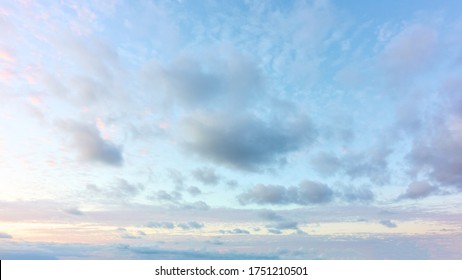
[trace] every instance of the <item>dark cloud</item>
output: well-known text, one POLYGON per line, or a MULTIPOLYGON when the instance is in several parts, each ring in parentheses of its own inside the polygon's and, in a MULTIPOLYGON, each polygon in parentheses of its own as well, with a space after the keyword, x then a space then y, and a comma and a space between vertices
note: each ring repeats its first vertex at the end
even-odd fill
POLYGON ((424 181, 415 181, 410 184, 406 190, 407 191, 398 198, 403 199, 419 199, 424 198, 431 195, 438 191, 438 188, 429 184, 428 182, 424 181))
POLYGON ((0 232, 0 239, 12 239, 13 237, 12 235, 5 233, 0 232))
POLYGON ((220 182, 221 178, 220 176, 216 174, 215 170, 214 170, 210 168, 200 168, 192 171, 192 175, 193 175, 195 179, 201 182, 205 185, 215 186, 216 185, 220 182))
POLYGON ((333 192, 327 185, 316 182, 305 180, 300 183, 298 187, 291 187, 287 188, 283 186, 267 185, 260 184, 250 189, 246 192, 241 194, 237 197, 239 202, 244 205, 252 203, 259 204, 279 204, 283 205, 288 204, 296 204, 303 205, 327 203, 333 199, 333 192))
POLYGON ((391 228, 396 228, 397 226, 397 224, 389 220, 381 220, 379 223, 386 227, 391 228))
POLYGON ((84 161, 95 162, 99 162, 114 166, 121 166, 123 163, 122 148, 107 140, 102 138, 99 131, 95 126, 77 122, 75 121, 68 120, 66 121, 62 121, 57 125, 70 136, 72 140, 72 145, 71 147, 75 149, 79 155, 80 159, 84 161))
POLYGON ((186 149, 216 163, 237 169, 249 171, 261 171, 263 167, 267 167, 276 164, 284 164, 288 153, 296 151, 314 139, 315 133, 311 124, 305 116, 299 115, 282 120, 274 120, 268 121, 251 114, 242 114, 231 117, 224 115, 198 115, 185 119, 182 126, 184 137, 182 144, 186 149))

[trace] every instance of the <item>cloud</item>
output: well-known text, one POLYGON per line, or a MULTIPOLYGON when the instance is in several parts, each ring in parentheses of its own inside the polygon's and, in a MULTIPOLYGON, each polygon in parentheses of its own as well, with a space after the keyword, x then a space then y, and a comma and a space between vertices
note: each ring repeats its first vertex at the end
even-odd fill
POLYGON ((342 192, 343 199, 346 201, 351 202, 370 202, 374 200, 375 199, 375 195, 374 194, 369 188, 365 187, 360 188, 356 188, 349 186, 345 186, 342 192))
POLYGON ((187 187, 187 191, 190 195, 195 196, 202 194, 202 192, 198 187, 192 186, 188 188, 187 187))
POLYGON ((182 197, 181 193, 177 191, 168 192, 164 190, 162 190, 154 192, 153 196, 151 196, 148 198, 155 199, 156 199, 160 201, 165 201, 177 203, 182 197))
POLYGON ((378 222, 386 227, 391 228, 396 228, 397 226, 397 224, 389 220, 380 220, 382 221, 378 222))
POLYGON ((375 183, 376 184, 382 185, 386 183, 390 180, 390 173, 388 167, 388 158, 392 153, 394 151, 383 144, 382 145, 378 145, 359 151, 349 151, 342 155, 334 155, 324 152, 316 154, 310 161, 311 165, 309 166, 312 168, 323 176, 330 177, 338 173, 344 174, 353 179, 362 178, 366 178, 375 183))
POLYGON ((152 228, 161 228, 168 229, 172 229, 176 226, 173 223, 169 222, 150 222, 146 224, 145 227, 152 228))
MULTIPOLYGON (((451 186, 462 191, 462 158, 458 155, 462 154, 462 117, 453 115, 449 115, 444 117, 443 121, 439 118, 427 128, 428 132, 424 131, 425 135, 415 138, 410 152, 408 158, 411 164, 411 171, 414 173, 421 173, 425 175, 430 179, 444 186, 450 187, 451 186)), ((424 191, 422 185, 420 191, 424 191)), ((427 192, 430 190, 427 186, 427 192)))
POLYGON ((85 189, 94 196, 94 195, 98 195, 99 197, 112 199, 119 200, 127 200, 135 197, 141 193, 145 189, 144 185, 131 183, 126 180, 122 178, 118 178, 106 188, 101 188, 93 184, 88 184, 85 189))
POLYGON ((81 160, 91 162, 99 162, 113 166, 121 166, 123 163, 123 159, 121 147, 117 146, 108 140, 103 139, 98 129, 94 126, 69 120, 65 121, 62 121, 57 125, 72 138, 72 145, 71 147, 77 151, 81 160))
POLYGON ((296 204, 303 205, 327 203, 333 199, 333 191, 326 185, 321 183, 305 180, 300 183, 298 187, 291 187, 287 188, 283 186, 258 184, 246 192, 241 194, 237 197, 239 202, 244 205, 252 203, 257 204, 278 204, 282 205, 291 204, 296 204))
POLYGON ((428 182, 424 181, 415 181, 410 184, 406 190, 407 191, 398 198, 403 199, 419 199, 424 198, 433 194, 438 190, 438 188, 429 184, 428 182))
POLYGON ((64 212, 69 214, 72 215, 81 216, 85 214, 77 208, 67 208, 69 209, 65 209, 64 212))
POLYGON ((431 59, 438 42, 438 33, 433 27, 421 24, 414 24, 407 27, 391 39, 389 43, 385 47, 383 53, 383 64, 389 72, 392 77, 396 79, 402 79, 425 69, 431 59))
POLYGON ((316 171, 321 174, 325 176, 331 176, 335 174, 341 167, 341 163, 340 159, 336 156, 323 152, 321 152, 312 157, 310 163, 311 163, 310 167, 311 167, 316 171))
POLYGON ((237 228, 236 228, 232 230, 220 230, 219 232, 223 234, 250 234, 250 232, 249 231, 237 228))
POLYGON ((0 239, 12 239, 13 237, 12 235, 5 233, 0 232, 0 239))
POLYGON ((200 168, 192 171, 192 175, 193 175, 195 179, 201 182, 205 185, 209 185, 214 186, 218 184, 220 182, 221 178, 220 176, 216 174, 215 170, 214 170, 210 168, 200 168))
POLYGON ((223 165, 236 169, 250 171, 259 171, 264 167, 276 164, 284 164, 288 153, 296 151, 312 141, 315 137, 315 133, 311 124, 305 116, 299 115, 286 119, 266 121, 252 114, 239 114, 230 118, 224 115, 216 114, 203 114, 187 118, 183 121, 182 130, 184 134, 183 146, 189 151, 199 155, 204 158, 223 165))
POLYGON ((197 202, 189 203, 184 203, 182 204, 182 208, 186 209, 190 209, 197 210, 205 211, 210 209, 210 207, 206 202, 202 201, 195 201, 197 202))
POLYGON ((181 106, 189 108, 205 107, 215 104, 226 106, 230 105, 234 106, 244 104, 248 102, 262 90, 262 78, 259 70, 253 62, 233 48, 229 46, 223 46, 216 45, 203 49, 195 50, 194 55, 185 55, 178 57, 170 64, 164 64, 153 60, 143 71, 143 76, 150 89, 163 94, 167 98, 173 99, 175 103, 181 106), (211 53, 215 54, 212 56, 208 55, 211 53))
POLYGON ((185 223, 181 223, 177 225, 179 227, 183 229, 183 230, 196 229, 200 229, 204 227, 204 225, 200 223, 193 221, 191 222, 185 223))

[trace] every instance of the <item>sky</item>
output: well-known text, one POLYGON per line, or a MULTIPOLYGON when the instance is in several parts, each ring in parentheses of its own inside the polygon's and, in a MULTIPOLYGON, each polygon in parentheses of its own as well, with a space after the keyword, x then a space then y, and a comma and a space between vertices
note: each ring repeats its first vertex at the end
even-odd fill
POLYGON ((153 1, 62 1, 0 0, 0 259, 462 259, 462 36, 462 1, 342 1, 338 0, 288 1, 213 1, 203 0, 153 1))

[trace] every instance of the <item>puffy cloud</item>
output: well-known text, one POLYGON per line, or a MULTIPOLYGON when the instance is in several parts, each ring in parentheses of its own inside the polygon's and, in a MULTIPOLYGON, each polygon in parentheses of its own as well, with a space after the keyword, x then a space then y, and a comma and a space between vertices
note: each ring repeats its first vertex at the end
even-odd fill
POLYGON ((182 197, 181 193, 177 191, 169 192, 168 192, 164 190, 161 190, 154 193, 152 197, 151 195, 149 198, 154 199, 161 201, 178 202, 182 197))
MULTIPOLYGON (((444 186, 452 186, 462 191, 462 158, 458 155, 462 155, 462 118, 455 116, 445 117, 445 120, 441 126, 441 121, 432 125, 427 132, 427 136, 423 135, 415 138, 411 151, 408 156, 411 164, 412 171, 416 173, 421 172, 433 180, 444 186)), ((420 191, 424 191, 421 185, 420 191)), ((415 186, 413 190, 418 192, 415 186)), ((427 192, 430 190, 427 186, 427 192)))
POLYGON ((72 137, 72 148, 76 149, 81 159, 85 161, 98 162, 114 166, 121 166, 123 163, 123 159, 121 147, 117 146, 108 140, 103 139, 98 129, 94 126, 70 120, 59 122, 59 127, 72 137))
POLYGON ((428 182, 424 181, 417 181, 410 183, 405 193, 400 196, 399 198, 404 199, 419 199, 424 198, 434 193, 438 190, 438 188, 429 184, 428 182))
POLYGON ((220 176, 216 174, 215 170, 214 170, 210 168, 200 168, 192 171, 192 175, 193 175, 195 179, 201 182, 205 185, 209 185, 213 186, 217 185, 220 181, 221 177, 220 176))
POLYGON ((305 116, 299 115, 283 120, 277 120, 266 121, 252 114, 242 114, 229 118, 228 116, 211 114, 213 115, 197 115, 186 119, 183 123, 184 140, 182 144, 186 149, 214 162, 237 169, 249 171, 259 171, 264 167, 277 163, 282 164, 286 162, 286 155, 299 149, 314 139, 315 133, 311 124, 305 116))
POLYGON ((297 204, 302 205, 328 203, 333 197, 333 191, 327 185, 316 182, 305 180, 300 183, 298 187, 291 187, 287 188, 283 186, 267 185, 259 184, 250 189, 246 192, 241 194, 237 197, 240 203, 245 205, 250 203, 261 204, 297 204))
POLYGON ((183 230, 196 229, 200 229, 204 227, 204 225, 200 223, 193 221, 191 222, 185 223, 181 223, 177 225, 179 227, 183 229, 183 230))
POLYGON ((397 224, 389 220, 381 220, 379 223, 386 227, 391 228, 396 228, 397 226, 397 224))
POLYGON ((0 239, 11 239, 13 238, 12 235, 5 233, 0 232, 0 239))

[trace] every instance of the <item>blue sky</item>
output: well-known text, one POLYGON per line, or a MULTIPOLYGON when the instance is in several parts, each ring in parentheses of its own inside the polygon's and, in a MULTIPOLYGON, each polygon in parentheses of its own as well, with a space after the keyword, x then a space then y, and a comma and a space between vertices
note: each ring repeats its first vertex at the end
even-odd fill
POLYGON ((0 258, 9 258, 279 258, 445 259, 461 257, 462 139, 462 29, 461 4, 455 1, 234 1, 23 1, 0 2, 0 258), (266 242, 272 242, 278 246, 268 250, 266 242), (400 245, 390 250, 390 241, 400 245))

